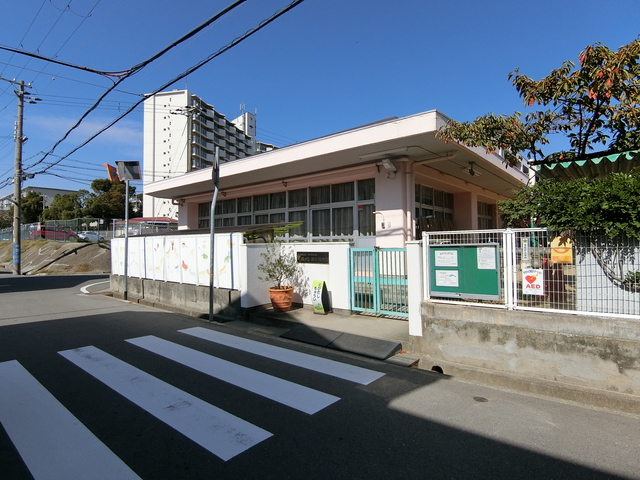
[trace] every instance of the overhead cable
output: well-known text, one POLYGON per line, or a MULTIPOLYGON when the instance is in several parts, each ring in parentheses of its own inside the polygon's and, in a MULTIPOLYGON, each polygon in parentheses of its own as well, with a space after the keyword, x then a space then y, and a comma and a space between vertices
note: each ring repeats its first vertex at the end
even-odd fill
MULTIPOLYGON (((222 48, 161 86, 147 96, 152 96, 164 90, 176 82, 189 75, 219 56, 234 47, 297 6, 305 0, 294 0, 292 3, 275 13, 222 48)), ((33 173, 35 174, 45 173, 48 169, 60 162, 87 144, 129 114, 147 98, 146 97, 136 102, 127 110, 79 145, 64 155, 50 166, 40 171, 33 173)), ((34 164, 27 168, 31 168, 41 162, 67 137, 70 130, 64 138, 56 143, 52 149, 44 157, 34 164)), ((72 129, 76 127, 79 123, 88 113, 88 111, 77 124, 72 129)))

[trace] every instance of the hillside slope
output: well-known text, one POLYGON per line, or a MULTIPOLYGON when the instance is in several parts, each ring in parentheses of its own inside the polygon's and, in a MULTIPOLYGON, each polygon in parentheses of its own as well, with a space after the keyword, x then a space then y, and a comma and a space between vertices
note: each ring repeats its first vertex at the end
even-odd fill
MULTIPOLYGON (((102 273, 110 273, 111 267, 111 259, 110 242, 100 243, 82 243, 76 242, 66 243, 43 240, 27 240, 22 242, 21 266, 22 274, 28 275, 39 274, 102 273)), ((12 256, 12 242, 0 242, 0 266, 11 270, 12 256)))

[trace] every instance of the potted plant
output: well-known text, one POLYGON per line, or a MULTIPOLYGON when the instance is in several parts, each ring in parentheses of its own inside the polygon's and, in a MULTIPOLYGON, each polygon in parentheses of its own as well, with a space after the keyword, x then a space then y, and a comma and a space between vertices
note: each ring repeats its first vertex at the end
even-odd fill
POLYGON ((256 268, 264 274, 259 279, 270 284, 269 292, 271 301, 274 311, 285 312, 291 308, 294 287, 299 271, 299 269, 296 258, 292 251, 284 249, 281 244, 277 242, 267 244, 266 251, 261 253, 262 261, 256 268))

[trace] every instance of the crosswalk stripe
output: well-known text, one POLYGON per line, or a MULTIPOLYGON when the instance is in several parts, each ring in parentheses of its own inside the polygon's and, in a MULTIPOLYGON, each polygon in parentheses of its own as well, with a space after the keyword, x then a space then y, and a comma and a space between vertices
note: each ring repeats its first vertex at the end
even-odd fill
POLYGON ((228 460, 266 439, 273 435, 264 430, 177 388, 133 366, 128 364, 93 346, 87 346, 58 353, 126 398, 223 460, 228 460))
POLYGON ((179 332, 257 355, 343 379, 366 386, 386 374, 379 372, 295 351, 211 330, 199 326, 181 330, 179 332))
POLYGON ((141 479, 74 416, 16 360, 0 363, 0 421, 35 480, 65 480, 82 478, 100 480, 123 479, 141 479))
POLYGON ((301 411, 312 415, 339 400, 339 397, 322 392, 221 359, 151 335, 127 340, 126 341, 169 359, 231 384, 301 411))

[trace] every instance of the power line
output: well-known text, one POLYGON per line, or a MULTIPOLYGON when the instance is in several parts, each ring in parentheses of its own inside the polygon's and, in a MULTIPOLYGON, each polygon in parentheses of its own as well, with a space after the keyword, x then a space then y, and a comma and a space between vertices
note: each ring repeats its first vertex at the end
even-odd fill
MULTIPOLYGON (((271 23, 281 16, 288 12, 305 0, 294 0, 291 4, 272 15, 225 46, 176 77, 164 84, 147 96, 152 96, 164 90, 176 82, 196 71, 211 61, 240 43, 259 31, 263 28, 271 23)), ((61 157, 60 161, 83 147, 102 133, 113 126, 119 121, 130 113, 145 100, 146 97, 137 102, 126 111, 65 155, 61 157)), ((34 175, 46 172, 47 168, 43 170, 34 173, 34 175)), ((33 165, 28 168, 30 168, 43 161, 46 156, 33 165)), ((62 139, 55 144, 54 148, 62 142, 62 139)))
MULTIPOLYGON (((113 86, 107 89, 98 99, 63 136, 60 140, 58 140, 50 150, 43 157, 28 168, 31 168, 40 163, 58 147, 62 142, 68 138, 69 134, 79 126, 82 122, 102 101, 119 84, 127 78, 133 75, 168 51, 196 34, 247 0, 237 0, 216 14, 208 20, 150 58, 132 67, 128 72, 121 76, 115 81, 113 86)), ((138 102, 123 115, 119 117, 113 122, 109 124, 107 128, 110 127, 134 109, 138 105, 144 101, 144 99, 138 102)), ((68 155, 76 151, 104 131, 106 127, 85 142, 67 154, 68 155)))

